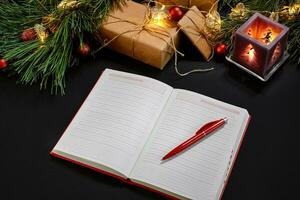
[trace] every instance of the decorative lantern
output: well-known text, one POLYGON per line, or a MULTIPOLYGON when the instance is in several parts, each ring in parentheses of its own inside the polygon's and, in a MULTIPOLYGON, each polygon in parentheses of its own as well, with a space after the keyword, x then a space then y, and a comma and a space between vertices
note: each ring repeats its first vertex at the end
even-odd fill
POLYGON ((248 20, 236 31, 234 41, 234 46, 232 56, 228 57, 227 59, 241 68, 263 81, 267 81, 270 77, 283 63, 287 59, 288 55, 285 51, 287 44, 288 28, 285 26, 270 20, 270 19, 258 13, 256 13, 248 20))

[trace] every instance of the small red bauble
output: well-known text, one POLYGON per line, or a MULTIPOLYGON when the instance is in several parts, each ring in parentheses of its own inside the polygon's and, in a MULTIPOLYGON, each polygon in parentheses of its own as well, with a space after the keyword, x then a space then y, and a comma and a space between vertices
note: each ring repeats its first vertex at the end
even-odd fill
POLYGON ((90 46, 88 44, 84 43, 81 45, 80 44, 79 53, 81 56, 86 56, 90 55, 90 46))
POLYGON ((23 31, 21 37, 22 41, 28 41, 32 40, 36 38, 36 34, 35 30, 31 28, 32 29, 27 29, 23 31))
POLYGON ((227 52, 227 46, 225 44, 221 43, 219 45, 218 43, 215 47, 215 53, 218 55, 225 55, 227 52))
POLYGON ((0 59, 0 69, 3 69, 7 67, 8 65, 8 61, 4 59, 0 59))
POLYGON ((168 13, 170 20, 178 22, 176 21, 179 21, 184 15, 184 13, 181 8, 177 6, 174 6, 168 9, 168 13))

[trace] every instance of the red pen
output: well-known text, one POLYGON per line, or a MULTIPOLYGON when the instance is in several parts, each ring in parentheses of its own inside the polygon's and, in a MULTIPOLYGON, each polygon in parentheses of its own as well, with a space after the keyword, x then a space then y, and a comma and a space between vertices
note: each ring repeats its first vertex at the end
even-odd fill
POLYGON ((228 120, 227 118, 224 118, 222 119, 210 122, 201 127, 195 134, 195 135, 181 144, 176 147, 163 157, 162 160, 164 160, 168 159, 173 156, 181 152, 197 142, 217 129, 223 126, 228 120))

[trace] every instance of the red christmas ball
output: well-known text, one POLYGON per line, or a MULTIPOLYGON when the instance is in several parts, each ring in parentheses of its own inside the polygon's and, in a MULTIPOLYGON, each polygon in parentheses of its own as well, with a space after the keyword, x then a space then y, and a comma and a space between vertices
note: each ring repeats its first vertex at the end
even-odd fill
POLYGON ((23 42, 32 40, 36 38, 36 33, 34 29, 30 28, 31 29, 27 29, 22 32, 21 37, 21 38, 23 42))
POLYGON ((8 61, 4 59, 0 59, 0 69, 3 69, 7 67, 8 65, 8 61))
POLYGON ((178 22, 176 21, 179 21, 184 15, 184 13, 181 8, 177 6, 174 6, 168 9, 168 13, 170 20, 178 22))
POLYGON ((218 43, 215 47, 215 53, 218 55, 225 55, 227 52, 227 46, 225 44, 221 43, 219 45, 218 43))
POLYGON ((80 44, 79 50, 79 54, 82 56, 86 56, 90 55, 90 50, 91 52, 90 47, 88 44, 84 43, 81 45, 80 44))

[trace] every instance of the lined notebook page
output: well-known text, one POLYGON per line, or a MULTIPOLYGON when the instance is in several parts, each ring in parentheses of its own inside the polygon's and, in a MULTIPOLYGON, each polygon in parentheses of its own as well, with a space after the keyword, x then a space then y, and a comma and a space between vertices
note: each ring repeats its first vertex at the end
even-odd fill
POLYGON ((107 69, 103 73, 101 77, 58 143, 54 148, 54 152, 61 152, 76 156, 97 163, 107 166, 127 176, 131 170, 146 141, 166 102, 172 91, 172 87, 153 79, 131 74, 107 69))
POLYGON ((174 90, 166 106, 135 167, 130 176, 132 179, 153 185, 176 194, 193 199, 216 199, 221 186, 223 184, 232 152, 243 130, 247 116, 246 110, 217 101, 199 94, 183 90, 174 90), (163 162, 161 161, 162 157, 175 147, 192 136, 203 125, 208 122, 225 117, 229 118, 228 123, 216 132, 183 153, 168 160, 163 162))

